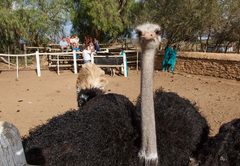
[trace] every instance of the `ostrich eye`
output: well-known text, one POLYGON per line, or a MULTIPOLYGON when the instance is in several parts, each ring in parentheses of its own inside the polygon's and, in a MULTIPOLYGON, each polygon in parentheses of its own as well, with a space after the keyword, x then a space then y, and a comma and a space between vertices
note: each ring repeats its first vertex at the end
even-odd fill
POLYGON ((157 30, 155 31, 156 35, 160 35, 160 30, 157 30))
POLYGON ((140 31, 135 32, 137 33, 138 37, 141 37, 142 36, 142 32, 140 31))

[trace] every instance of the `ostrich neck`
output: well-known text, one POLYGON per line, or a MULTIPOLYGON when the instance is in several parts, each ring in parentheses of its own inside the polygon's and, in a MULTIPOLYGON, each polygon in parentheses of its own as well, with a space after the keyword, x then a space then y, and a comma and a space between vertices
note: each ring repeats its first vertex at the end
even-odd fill
POLYGON ((157 146, 156 139, 155 118, 154 111, 153 90, 153 81, 154 61, 156 49, 149 49, 147 50, 143 50, 142 53, 142 63, 141 70, 142 74, 141 79, 141 105, 142 125, 142 144, 141 153, 147 157, 145 158, 157 158, 157 146))

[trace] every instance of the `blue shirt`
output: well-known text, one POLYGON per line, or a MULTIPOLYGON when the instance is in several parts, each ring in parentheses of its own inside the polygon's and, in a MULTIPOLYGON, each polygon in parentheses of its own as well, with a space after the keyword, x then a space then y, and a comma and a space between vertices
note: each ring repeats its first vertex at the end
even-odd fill
POLYGON ((172 59, 176 59, 177 54, 177 50, 175 49, 174 49, 170 51, 170 58, 172 59))
POLYGON ((126 52, 123 51, 119 54, 122 55, 126 52))
POLYGON ((67 44, 66 39, 64 43, 61 39, 60 44, 60 46, 68 46, 68 42, 67 44))
POLYGON ((171 47, 169 46, 165 48, 165 53, 164 58, 170 57, 170 55, 171 47))
POLYGON ((71 49, 77 51, 75 52, 79 51, 79 48, 76 47, 75 49, 74 47, 71 49))

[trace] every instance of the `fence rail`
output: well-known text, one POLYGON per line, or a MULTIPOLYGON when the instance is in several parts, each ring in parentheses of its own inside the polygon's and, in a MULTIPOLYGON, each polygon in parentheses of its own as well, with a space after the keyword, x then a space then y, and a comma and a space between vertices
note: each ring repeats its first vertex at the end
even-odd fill
MULTIPOLYGON (((57 59, 54 61, 57 61, 57 65, 51 67, 57 67, 57 72, 58 76, 60 74, 59 71, 60 63, 59 65, 60 59, 59 61, 59 56, 69 56, 74 58, 70 60, 73 61, 74 73, 75 74, 77 74, 77 62, 78 60, 76 58, 76 52, 75 50, 72 52, 54 53, 39 53, 39 51, 36 51, 36 53, 26 54, 17 55, 13 54, 0 54, 0 56, 7 57, 16 57, 17 77, 18 79, 19 75, 19 70, 18 57, 36 56, 37 74, 40 78, 41 74, 40 64, 40 60, 39 56, 42 55, 49 55, 51 57, 53 55, 57 55, 57 59)), ((122 57, 123 59, 124 64, 121 66, 124 67, 124 75, 126 78, 126 65, 125 60, 126 56, 123 56, 115 55, 115 57, 122 57)), ((92 53, 91 56, 92 63, 94 63, 94 59, 95 53, 92 53)), ((10 58, 8 58, 8 62, 10 66, 10 58)), ((117 66, 112 65, 112 67, 119 67, 119 65, 117 66)), ((100 51, 103 52, 108 52, 108 49, 105 50, 107 51, 100 51)), ((77 54, 82 54, 82 52, 77 52, 77 54)), ((66 61, 68 61, 67 59, 66 61)))

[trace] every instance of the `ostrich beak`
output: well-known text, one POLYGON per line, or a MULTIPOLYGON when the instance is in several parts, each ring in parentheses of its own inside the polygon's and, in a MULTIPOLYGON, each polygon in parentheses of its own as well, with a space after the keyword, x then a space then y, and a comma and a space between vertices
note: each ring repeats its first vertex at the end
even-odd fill
POLYGON ((158 36, 151 34, 153 33, 146 33, 140 37, 143 39, 148 40, 150 40, 156 38, 158 36))

